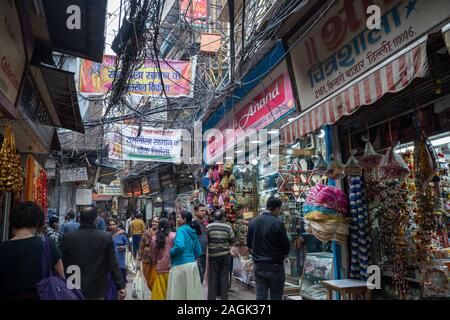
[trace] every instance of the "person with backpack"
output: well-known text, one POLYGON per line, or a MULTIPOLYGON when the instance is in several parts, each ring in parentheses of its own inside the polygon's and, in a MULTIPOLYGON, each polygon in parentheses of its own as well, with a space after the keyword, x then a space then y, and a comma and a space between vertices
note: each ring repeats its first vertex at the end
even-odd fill
POLYGON ((38 236, 37 232, 43 228, 45 218, 43 210, 37 205, 29 200, 25 202, 20 202, 13 210, 10 216, 10 220, 13 236, 9 241, 3 242, 0 246, 0 299, 25 300, 38 300, 41 298, 37 288, 38 283, 45 277, 43 267, 43 260, 44 245, 48 244, 48 252, 50 267, 54 273, 64 278, 64 269, 60 252, 52 240, 43 241, 42 237, 38 236))
POLYGON ((171 231, 171 227, 168 218, 163 218, 159 220, 156 233, 153 235, 150 246, 150 251, 151 259, 156 267, 156 276, 151 291, 151 300, 165 300, 166 298, 169 273, 171 267, 170 250, 172 248, 176 234, 171 231))
POLYGON ((126 294, 125 286, 115 252, 114 242, 111 234, 97 229, 95 222, 97 215, 97 211, 95 207, 90 206, 83 209, 80 214, 80 229, 75 231, 69 232, 62 237, 60 248, 62 255, 63 263, 68 266, 73 265, 80 267, 81 279, 81 290, 85 298, 89 300, 104 300, 107 289, 107 279, 109 272, 115 283, 120 298, 124 298, 126 294))
POLYGON ((199 239, 201 231, 198 221, 194 220, 191 213, 186 210, 177 215, 177 222, 180 227, 178 228, 174 242, 174 246, 170 249, 171 263, 172 267, 170 269, 167 292, 167 300, 203 300, 202 288, 197 260, 201 255, 202 251, 199 239))

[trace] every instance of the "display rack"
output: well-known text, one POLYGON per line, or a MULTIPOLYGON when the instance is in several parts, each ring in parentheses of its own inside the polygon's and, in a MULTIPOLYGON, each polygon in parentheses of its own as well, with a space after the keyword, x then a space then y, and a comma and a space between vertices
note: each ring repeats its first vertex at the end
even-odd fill
POLYGON ((331 280, 333 272, 333 254, 326 252, 318 252, 316 253, 307 253, 305 257, 304 267, 300 285, 300 290, 299 294, 301 298, 308 300, 327 300, 327 291, 326 286, 322 284, 322 280, 331 280))

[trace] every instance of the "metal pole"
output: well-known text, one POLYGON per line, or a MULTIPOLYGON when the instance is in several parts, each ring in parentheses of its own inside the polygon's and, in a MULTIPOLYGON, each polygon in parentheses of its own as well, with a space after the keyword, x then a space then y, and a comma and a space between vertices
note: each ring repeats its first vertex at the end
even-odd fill
POLYGON ((5 201, 4 212, 3 231, 3 236, 2 238, 3 242, 9 240, 9 215, 11 203, 11 196, 12 196, 10 192, 6 192, 8 193, 5 193, 5 201))

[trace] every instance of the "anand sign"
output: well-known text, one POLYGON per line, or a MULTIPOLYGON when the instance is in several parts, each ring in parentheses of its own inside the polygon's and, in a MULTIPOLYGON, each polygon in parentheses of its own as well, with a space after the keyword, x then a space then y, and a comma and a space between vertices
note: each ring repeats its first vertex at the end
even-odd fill
POLYGON ((302 110, 307 109, 348 84, 368 70, 385 60, 415 40, 428 32, 431 27, 435 26, 450 16, 450 1, 440 0, 418 0, 370 1, 379 6, 381 10, 381 20, 380 29, 368 29, 366 24, 368 16, 367 11, 368 1, 360 0, 338 0, 324 17, 318 22, 307 36, 293 48, 291 56, 300 97, 302 110))
POLYGON ((210 134, 207 138, 206 161, 210 160, 218 155, 222 155, 224 152, 260 131, 281 118, 291 111, 295 109, 295 102, 293 96, 290 80, 285 62, 283 62, 253 90, 239 102, 234 106, 233 111, 228 113, 216 126, 217 134, 210 134))

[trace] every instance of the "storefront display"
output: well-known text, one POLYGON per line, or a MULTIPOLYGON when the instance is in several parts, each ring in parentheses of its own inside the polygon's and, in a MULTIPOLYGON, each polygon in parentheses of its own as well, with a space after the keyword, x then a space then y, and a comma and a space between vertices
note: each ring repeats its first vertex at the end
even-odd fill
MULTIPOLYGON (((448 213, 444 205, 446 196, 442 191, 445 187, 445 175, 448 170, 439 170, 440 164, 444 168, 448 166, 448 160, 439 164, 438 155, 433 144, 437 146, 440 140, 432 137, 428 139, 422 131, 415 141, 407 147, 397 144, 388 148, 384 157, 380 158, 370 142, 366 141, 365 153, 360 158, 366 160, 363 175, 349 177, 351 224, 351 266, 350 277, 363 280, 367 279, 367 266, 373 264, 380 265, 383 275, 392 278, 393 292, 398 299, 418 298, 419 294, 417 286, 420 286, 420 294, 422 298, 445 297, 448 292, 448 280, 444 275, 446 268, 438 259, 448 259, 448 244, 441 235, 449 232, 444 221, 448 213), (429 273, 435 272, 434 279, 429 273)), ((349 157, 354 164, 357 160, 353 150, 349 157)), ((444 153, 440 155, 445 158, 445 152, 450 153, 444 142, 444 153)), ((385 285, 386 295, 389 290, 389 285, 385 285)))
POLYGON ((304 268, 300 284, 300 295, 303 299, 312 300, 327 300, 327 289, 321 282, 325 280, 331 280, 332 276, 333 254, 326 252, 319 252, 315 253, 306 253, 304 268))

